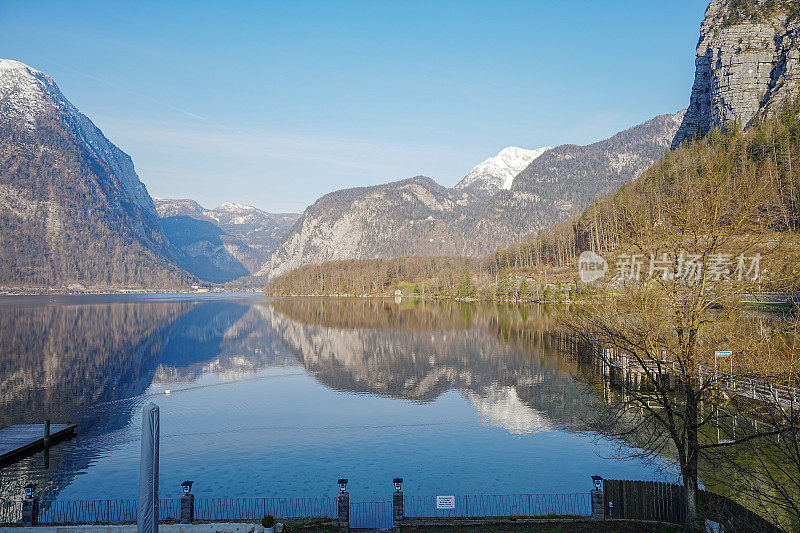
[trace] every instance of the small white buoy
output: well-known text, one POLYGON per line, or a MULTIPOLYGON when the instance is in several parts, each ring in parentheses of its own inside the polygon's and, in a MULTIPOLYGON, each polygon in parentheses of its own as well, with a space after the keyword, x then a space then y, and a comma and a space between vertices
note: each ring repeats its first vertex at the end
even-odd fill
POLYGON ((165 389, 165 395, 170 395, 171 391, 170 389, 165 389))

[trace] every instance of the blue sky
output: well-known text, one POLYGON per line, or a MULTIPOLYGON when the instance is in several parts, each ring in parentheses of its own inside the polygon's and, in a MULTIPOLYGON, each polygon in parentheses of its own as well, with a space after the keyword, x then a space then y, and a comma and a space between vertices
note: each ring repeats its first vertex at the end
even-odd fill
POLYGON ((320 196, 335 189, 380 183, 422 174, 452 187, 475 164, 511 144, 527 148, 566 143, 588 144, 655 116, 687 107, 693 75, 695 47, 706 0, 463 2, 198 2, 32 1, 0 0, 0 57, 20 60, 53 76, 67 98, 91 118, 111 140, 132 156, 139 174, 153 196, 193 198, 210 208, 226 200, 250 204, 271 211, 300 211, 320 196))

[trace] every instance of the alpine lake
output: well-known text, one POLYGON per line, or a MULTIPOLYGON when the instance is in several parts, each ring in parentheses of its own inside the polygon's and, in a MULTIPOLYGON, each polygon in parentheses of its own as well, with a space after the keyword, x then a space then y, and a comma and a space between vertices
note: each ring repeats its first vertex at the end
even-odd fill
POLYGON ((635 450, 590 431, 588 423, 603 393, 580 378, 579 364, 560 351, 550 332, 557 319, 554 310, 539 306, 377 299, 270 299, 258 294, 194 294, 180 295, 9 296, 0 298, 0 426, 45 421, 78 423, 77 436, 52 447, 47 458, 41 452, 0 469, 1 500, 21 500, 25 484, 36 483, 41 497, 49 500, 136 499, 138 488, 142 406, 151 401, 160 406, 160 496, 178 498, 183 480, 192 479, 197 497, 303 497, 336 496, 338 478, 347 477, 352 501, 385 501, 391 498, 393 477, 403 477, 405 494, 550 494, 589 493, 592 473, 609 478, 677 481, 676 469, 669 460, 622 459, 635 450))

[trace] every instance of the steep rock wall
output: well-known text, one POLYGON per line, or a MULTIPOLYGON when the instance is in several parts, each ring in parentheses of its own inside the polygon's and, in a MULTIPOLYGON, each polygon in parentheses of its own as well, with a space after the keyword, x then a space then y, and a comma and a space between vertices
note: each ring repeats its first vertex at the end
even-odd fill
POLYGON ((797 95, 800 76, 800 23, 793 2, 785 1, 771 2, 747 2, 732 0, 712 0, 706 11, 701 27, 695 62, 696 70, 689 106, 681 126, 673 139, 672 148, 689 138, 705 135, 709 130, 738 120, 745 127, 760 116, 774 114, 784 101, 797 95))

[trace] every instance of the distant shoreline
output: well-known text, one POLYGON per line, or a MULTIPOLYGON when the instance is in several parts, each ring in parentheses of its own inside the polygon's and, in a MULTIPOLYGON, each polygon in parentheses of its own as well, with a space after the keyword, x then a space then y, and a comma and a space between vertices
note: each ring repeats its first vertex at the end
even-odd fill
POLYGON ((84 290, 54 289, 10 288, 4 287, 0 289, 0 296, 33 296, 66 295, 74 296, 87 295, 158 295, 178 294, 182 295, 191 294, 211 294, 234 293, 246 293, 263 294, 263 290, 239 290, 233 289, 201 291, 191 290, 140 289, 100 289, 94 290, 90 289, 84 290))
POLYGON ((345 294, 270 294, 263 290, 264 296, 275 298, 314 298, 337 299, 384 299, 395 300, 399 298, 403 300, 455 301, 464 303, 485 302, 508 303, 526 304, 531 303, 538 303, 542 304, 549 303, 569 303, 577 301, 576 299, 566 300, 541 300, 532 298, 530 299, 496 299, 469 297, 464 298, 448 296, 435 296, 419 294, 404 294, 400 295, 384 294, 365 294, 361 295, 345 294))

